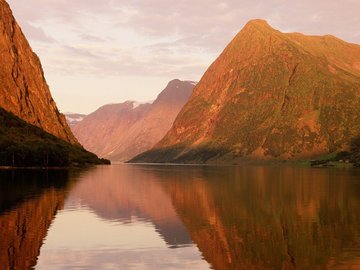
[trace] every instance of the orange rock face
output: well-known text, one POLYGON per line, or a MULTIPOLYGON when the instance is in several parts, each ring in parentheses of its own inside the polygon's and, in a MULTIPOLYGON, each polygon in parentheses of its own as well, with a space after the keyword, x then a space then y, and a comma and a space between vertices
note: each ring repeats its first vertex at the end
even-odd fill
POLYGON ((50 133, 64 140, 73 144, 77 142, 66 122, 65 117, 59 112, 55 103, 51 96, 48 85, 45 80, 40 60, 32 50, 29 44, 12 14, 10 7, 4 0, 0 0, 0 57, 1 61, 0 78, 0 107, 33 125, 37 126, 50 133))
POLYGON ((194 86, 193 82, 172 80, 152 104, 140 104, 130 101, 124 103, 118 104, 105 105, 93 113, 85 117, 84 120, 72 127, 75 136, 84 147, 100 156, 105 157, 114 161, 127 161, 136 155, 149 149, 163 137, 170 128, 179 111, 186 102, 191 94, 194 86))
POLYGON ((231 42, 219 57, 208 69, 196 87, 188 102, 181 111, 169 132, 152 150, 134 159, 139 162, 190 162, 194 163, 213 162, 240 162, 243 158, 268 159, 279 159, 283 160, 309 158, 347 149, 360 134, 360 76, 358 65, 360 58, 360 46, 348 43, 331 36, 306 36, 298 33, 284 34, 270 27, 265 21, 255 20, 249 22, 231 42))

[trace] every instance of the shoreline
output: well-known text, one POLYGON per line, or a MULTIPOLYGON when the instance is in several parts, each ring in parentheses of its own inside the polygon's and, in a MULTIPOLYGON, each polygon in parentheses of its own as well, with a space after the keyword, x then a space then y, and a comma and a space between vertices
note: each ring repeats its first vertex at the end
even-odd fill
POLYGON ((99 165, 107 165, 108 167, 108 164, 90 164, 92 165, 76 166, 66 166, 62 167, 58 166, 52 166, 48 167, 38 166, 20 167, 14 166, 0 166, 0 170, 60 170, 79 169, 84 169, 99 165))

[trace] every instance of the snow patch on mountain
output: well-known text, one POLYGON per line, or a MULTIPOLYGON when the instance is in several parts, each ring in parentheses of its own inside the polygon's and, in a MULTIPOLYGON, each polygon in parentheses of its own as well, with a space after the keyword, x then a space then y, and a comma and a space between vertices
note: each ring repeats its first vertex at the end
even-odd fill
POLYGON ((83 117, 79 117, 81 116, 77 117, 71 117, 67 116, 66 119, 71 122, 80 122, 85 118, 83 117))

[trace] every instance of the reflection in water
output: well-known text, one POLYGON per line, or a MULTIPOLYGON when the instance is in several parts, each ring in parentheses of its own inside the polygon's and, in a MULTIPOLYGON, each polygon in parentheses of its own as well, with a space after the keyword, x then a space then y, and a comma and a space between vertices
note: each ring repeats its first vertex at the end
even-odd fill
POLYGON ((63 207, 65 195, 65 188, 67 184, 67 173, 63 171, 52 172, 50 171, 0 171, 0 230, 1 234, 0 243, 0 259, 1 269, 29 269, 35 265, 38 257, 43 240, 52 221, 57 211, 63 207))
POLYGON ((60 171, 48 176, 44 173, 0 172, 0 227, 1 231, 0 252, 0 263, 7 269, 28 269, 36 265, 37 269, 210 269, 244 269, 360 269, 360 188, 359 171, 353 170, 269 167, 163 166, 114 165, 97 167, 72 177, 60 171))
POLYGON ((83 177, 84 181, 79 181, 78 185, 72 190, 68 204, 74 203, 78 200, 84 205, 88 206, 100 217, 107 220, 128 223, 135 219, 152 223, 168 245, 175 248, 182 245, 191 244, 191 239, 186 229, 178 217, 170 198, 165 192, 155 175, 150 171, 137 170, 130 166, 124 166, 120 169, 116 166, 110 169, 106 167, 92 172, 83 177))
POLYGON ((177 211, 206 260, 212 264, 215 269, 360 269, 360 192, 359 171, 321 170, 294 168, 272 168, 260 167, 240 168, 232 167, 224 168, 208 167, 201 170, 192 168, 191 172, 180 169, 176 171, 166 169, 156 172, 159 178, 167 179, 171 177, 171 181, 163 181, 164 187, 171 196, 177 211))
POLYGON ((171 197, 165 192, 161 183, 153 172, 136 168, 132 166, 124 165, 120 166, 103 166, 82 175, 78 180, 77 184, 73 187, 65 204, 64 210, 59 213, 54 222, 44 243, 36 269, 68 269, 72 268, 99 269, 209 269, 208 263, 202 259, 201 254, 193 243, 187 230, 179 218, 172 204, 171 197))

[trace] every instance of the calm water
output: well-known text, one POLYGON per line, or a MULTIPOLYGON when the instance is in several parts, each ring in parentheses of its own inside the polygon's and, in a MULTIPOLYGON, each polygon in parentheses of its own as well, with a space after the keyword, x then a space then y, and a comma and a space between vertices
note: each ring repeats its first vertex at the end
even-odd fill
POLYGON ((279 167, 226 167, 113 165, 78 171, 0 171, 0 269, 192 269, 360 269, 360 171, 352 170, 279 167))

